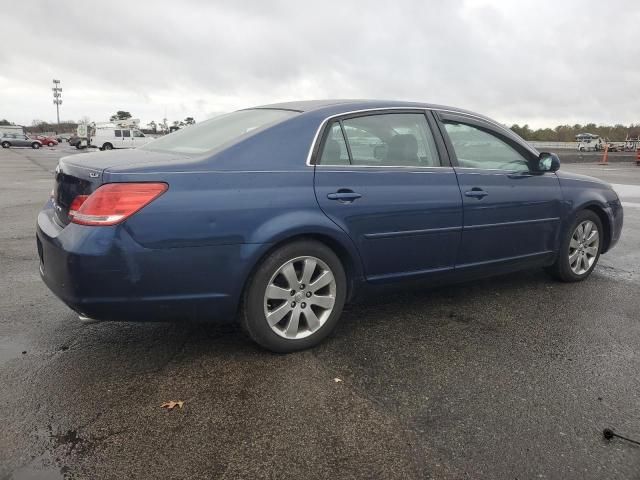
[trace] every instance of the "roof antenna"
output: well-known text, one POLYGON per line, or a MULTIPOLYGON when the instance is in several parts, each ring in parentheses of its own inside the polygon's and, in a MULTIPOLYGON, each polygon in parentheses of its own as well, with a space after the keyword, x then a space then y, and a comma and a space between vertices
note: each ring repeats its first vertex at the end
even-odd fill
POLYGON ((640 445, 640 442, 623 436, 618 434, 613 431, 613 429, 607 428, 606 427, 603 431, 603 435, 605 439, 610 440, 614 437, 617 437, 624 440, 637 445, 640 445))

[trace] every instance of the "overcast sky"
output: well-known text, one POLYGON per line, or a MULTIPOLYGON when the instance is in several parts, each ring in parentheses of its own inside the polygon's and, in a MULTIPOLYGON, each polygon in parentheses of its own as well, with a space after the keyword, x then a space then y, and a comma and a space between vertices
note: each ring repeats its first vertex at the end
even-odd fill
POLYGON ((59 0, 10 2, 11 8, 1 8, 2 40, 0 51, 0 117, 27 126, 34 119, 56 121, 51 89, 53 77, 62 80, 63 95, 60 119, 104 121, 117 110, 128 110, 143 123, 168 117, 169 121, 192 116, 199 121, 221 112, 260 104, 297 99, 332 98, 372 98, 403 99, 439 103, 471 109, 506 123, 526 123, 537 128, 565 123, 640 123, 640 1, 548 0, 316 1, 122 1, 84 2, 59 0))

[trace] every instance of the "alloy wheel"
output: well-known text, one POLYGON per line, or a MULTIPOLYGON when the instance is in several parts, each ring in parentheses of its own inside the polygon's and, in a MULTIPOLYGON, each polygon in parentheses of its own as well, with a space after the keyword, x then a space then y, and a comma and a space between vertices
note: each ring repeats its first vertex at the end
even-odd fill
POLYGON ((276 270, 267 285, 264 296, 264 311, 265 317, 271 329, 278 335, 287 339, 299 339, 307 337, 320 329, 326 322, 330 316, 336 300, 336 282, 333 273, 326 263, 318 258, 310 256, 302 256, 288 261, 276 270))
POLYGON ((583 275, 589 271, 596 260, 599 249, 599 233, 596 224, 590 220, 585 220, 577 226, 572 235, 569 245, 569 250, 568 254, 570 267, 573 272, 578 275, 583 275))

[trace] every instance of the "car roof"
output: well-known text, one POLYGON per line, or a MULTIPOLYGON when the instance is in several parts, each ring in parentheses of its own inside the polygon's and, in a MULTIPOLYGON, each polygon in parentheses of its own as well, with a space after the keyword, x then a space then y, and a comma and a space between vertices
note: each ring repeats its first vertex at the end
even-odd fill
POLYGON ((299 112, 310 112, 319 110, 330 109, 337 112, 341 111, 346 112, 363 109, 392 108, 423 108, 440 110, 444 110, 456 113, 469 114, 476 116, 484 116, 464 109, 436 104, 420 102, 389 100, 363 99, 327 99, 323 100, 307 100, 284 102, 251 107, 251 109, 276 109, 291 110, 299 112))

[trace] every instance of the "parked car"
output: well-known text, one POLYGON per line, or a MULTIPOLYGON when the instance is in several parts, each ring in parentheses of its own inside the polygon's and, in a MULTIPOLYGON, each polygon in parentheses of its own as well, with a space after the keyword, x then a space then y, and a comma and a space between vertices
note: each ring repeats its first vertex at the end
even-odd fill
POLYGON ((70 144, 68 145, 74 146, 78 149, 82 139, 82 138, 76 135, 73 135, 66 141, 70 144))
POLYGON ((40 141, 43 145, 51 147, 58 145, 58 141, 54 137, 39 135, 35 135, 37 136, 31 137, 40 141))
POLYGON ((561 162, 554 153, 540 153, 505 127, 481 115, 459 109, 418 103, 371 101, 317 101, 279 104, 236 111, 175 132, 134 150, 93 153, 62 158, 57 166, 53 195, 38 216, 37 239, 41 276, 50 289, 84 319, 137 321, 175 319, 238 320, 251 338, 267 349, 285 353, 314 346, 334 330, 346 301, 385 287, 412 284, 437 285, 540 266, 565 283, 588 278, 601 256, 619 240, 623 219, 622 205, 610 185, 594 178, 558 171, 561 162))
POLYGON ((617 152, 621 151, 621 149, 620 145, 612 143, 608 143, 607 146, 607 151, 610 152, 617 152))
POLYGON ((39 140, 30 138, 26 134, 12 133, 2 133, 0 136, 0 144, 3 148, 18 147, 30 147, 34 149, 41 148, 42 144, 39 140))
POLYGON ((68 141, 72 136, 72 134, 59 134, 55 137, 59 144, 60 143, 64 141, 68 141))

